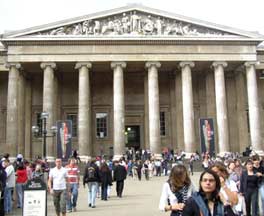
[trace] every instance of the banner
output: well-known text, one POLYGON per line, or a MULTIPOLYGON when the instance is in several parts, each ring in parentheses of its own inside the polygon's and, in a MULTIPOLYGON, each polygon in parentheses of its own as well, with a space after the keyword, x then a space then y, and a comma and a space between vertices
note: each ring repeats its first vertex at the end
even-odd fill
POLYGON ((213 118, 200 118, 199 120, 200 132, 200 136, 201 152, 203 153, 207 152, 211 155, 213 155, 215 153, 215 149, 214 130, 213 118))
POLYGON ((60 158, 65 161, 66 160, 68 160, 72 153, 72 121, 70 120, 67 120, 63 121, 57 121, 57 157, 60 158))

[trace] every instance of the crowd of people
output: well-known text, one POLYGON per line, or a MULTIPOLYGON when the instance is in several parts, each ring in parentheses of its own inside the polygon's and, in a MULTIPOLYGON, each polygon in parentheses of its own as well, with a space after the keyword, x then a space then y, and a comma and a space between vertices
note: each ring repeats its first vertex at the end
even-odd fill
POLYGON ((163 211, 170 211, 172 216, 192 216, 237 215, 259 216, 260 212, 264 210, 264 163, 261 157, 255 155, 249 158, 242 164, 236 154, 231 154, 227 155, 223 158, 217 157, 212 157, 207 153, 200 155, 197 153, 193 154, 189 159, 184 159, 185 155, 183 152, 176 154, 170 151, 163 152, 161 160, 153 157, 150 152, 146 151, 140 152, 128 152, 119 160, 107 160, 103 157, 97 157, 88 161, 81 173, 76 157, 71 157, 66 164, 59 157, 55 161, 55 167, 49 168, 47 161, 36 158, 33 162, 29 162, 23 158, 23 155, 18 154, 14 163, 10 163, 8 153, 1 158, 0 171, 1 211, 0 215, 10 214, 15 206, 13 205, 14 197, 16 201, 15 204, 17 208, 22 208, 23 204, 23 190, 26 184, 29 180, 40 179, 47 183, 49 193, 52 195, 55 209, 57 216, 64 215, 73 211, 77 211, 77 206, 79 189, 81 184, 87 188, 87 208, 96 208, 96 200, 99 198, 104 201, 108 201, 110 196, 111 189, 114 181, 116 182, 116 196, 122 198, 124 189, 125 179, 129 178, 141 181, 143 175, 148 182, 153 176, 168 176, 168 181, 163 185, 159 205, 159 209, 163 211), (193 165, 194 161, 201 163, 204 170, 200 176, 199 184, 199 188, 195 188, 194 184, 191 180, 190 175, 193 175, 193 165), (258 196, 262 197, 259 207, 258 196))
MULTIPOLYGON (((264 214, 264 195, 263 191, 264 187, 264 160, 256 154, 246 160, 242 166, 240 159, 230 155, 229 157, 221 158, 220 157, 212 159, 209 154, 204 154, 202 163, 204 170, 200 176, 199 185, 199 189, 194 189, 192 182, 190 180, 189 173, 184 165, 179 164, 173 167, 168 180, 164 185, 162 189, 162 193, 160 199, 159 209, 163 211, 171 211, 171 216, 217 216, 215 215, 232 216, 246 215, 249 216, 259 216, 264 214), (259 195, 261 199, 260 206, 258 201, 258 199, 259 195)), ((191 156, 190 161, 193 160, 191 156)))

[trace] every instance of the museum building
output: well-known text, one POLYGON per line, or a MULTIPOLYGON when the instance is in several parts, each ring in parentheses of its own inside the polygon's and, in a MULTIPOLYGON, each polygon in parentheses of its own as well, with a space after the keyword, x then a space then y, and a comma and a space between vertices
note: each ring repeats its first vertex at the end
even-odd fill
POLYGON ((245 31, 139 5, 133 4, 127 6, 17 31, 7 32, 0 36, 0 85, 0 152, 9 152, 12 158, 21 153, 28 159, 43 154, 50 160, 56 158, 57 140, 51 130, 57 121, 72 120, 71 141, 72 149, 77 149, 82 159, 98 155, 112 155, 117 158, 124 154, 127 148, 148 149, 159 158, 162 151, 167 148, 190 153, 209 149, 221 154, 232 151, 241 153, 249 145, 258 153, 263 153, 264 97, 264 46, 260 46, 264 40, 264 36, 254 32, 245 31), (32 131, 32 126, 39 126, 39 135, 37 138, 32 131), (43 119, 43 110, 49 115, 43 119), (46 120, 45 126, 47 130, 43 129, 43 120, 46 120), (47 131, 45 142, 42 134, 47 131), (44 154, 43 144, 46 150, 44 154))

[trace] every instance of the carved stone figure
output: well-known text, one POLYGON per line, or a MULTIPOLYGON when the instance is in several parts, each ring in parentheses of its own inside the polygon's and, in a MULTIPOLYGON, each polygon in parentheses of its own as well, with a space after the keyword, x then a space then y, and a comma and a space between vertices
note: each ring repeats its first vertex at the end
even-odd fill
POLYGON ((102 34, 105 35, 103 34, 114 32, 114 22, 112 20, 108 19, 108 23, 106 23, 106 24, 102 26, 102 34))
POLYGON ((73 35, 81 35, 82 33, 82 26, 79 22, 79 24, 76 24, 72 32, 73 35))
POLYGON ((87 21, 84 21, 82 26, 82 30, 85 35, 88 35, 89 34, 89 30, 90 20, 85 20, 87 21))
POLYGON ((156 18, 156 22, 155 26, 157 30, 157 34, 160 35, 162 34, 162 29, 163 25, 161 19, 160 21, 160 17, 159 16, 157 20, 156 18))
POLYGON ((93 31, 94 31, 94 34, 100 34, 101 30, 101 25, 100 21, 96 20, 93 22, 95 23, 93 31))
POLYGON ((129 33, 130 23, 128 15, 127 17, 125 12, 124 14, 123 12, 123 16, 121 21, 122 23, 122 31, 124 34, 129 33))
POLYGON ((65 27, 61 27, 57 28, 53 30, 51 30, 50 35, 65 35, 64 28, 65 27))
POLYGON ((140 22, 141 17, 136 14, 136 12, 135 10, 131 16, 131 31, 134 32, 139 32, 141 27, 140 22))
POLYGON ((230 35, 229 33, 196 25, 178 20, 157 16, 139 12, 134 10, 129 12, 129 14, 125 13, 122 13, 102 18, 98 18, 95 20, 87 20, 77 23, 69 25, 58 27, 54 29, 38 32, 31 35, 95 35, 103 35, 107 36, 116 35, 131 35, 131 36, 140 34, 145 35, 189 36, 213 36, 230 35))
POLYGON ((143 29, 144 33, 148 34, 152 34, 154 29, 154 24, 152 20, 151 21, 151 17, 150 15, 145 19, 143 29))

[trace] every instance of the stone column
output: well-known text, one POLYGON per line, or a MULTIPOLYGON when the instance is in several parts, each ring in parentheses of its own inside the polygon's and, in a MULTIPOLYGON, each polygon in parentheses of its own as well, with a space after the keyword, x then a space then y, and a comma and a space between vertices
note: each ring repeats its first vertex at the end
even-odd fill
POLYGON ((125 152, 125 115, 124 94, 124 87, 123 70, 126 66, 126 62, 113 62, 111 63, 111 67, 113 70, 113 98, 114 120, 114 158, 119 160, 121 156, 122 157, 125 152))
POLYGON ((224 67, 226 67, 228 63, 224 62, 213 62, 212 66, 214 67, 215 79, 215 86, 216 106, 217 125, 218 133, 218 144, 219 154, 224 156, 225 152, 230 152, 229 137, 229 132, 228 125, 227 112, 226 91, 225 86, 224 67))
POLYGON ((248 102, 250 130, 250 134, 251 144, 254 151, 259 154, 263 155, 261 135, 260 122, 260 110, 258 98, 258 92, 256 75, 255 66, 256 62, 246 62, 245 64, 246 70, 247 86, 248 102))
MULTIPOLYGON (((47 112, 49 115, 47 118, 46 123, 47 121, 46 127, 48 131, 49 131, 51 127, 55 125, 54 116, 55 110, 54 99, 53 94, 54 96, 54 69, 56 68, 56 64, 52 62, 45 62, 40 64, 41 68, 44 70, 43 83, 43 111, 47 112)), ((47 137, 46 140, 46 157, 49 161, 53 161, 56 156, 56 151, 55 144, 53 141, 53 137, 47 137)))
POLYGON ((18 126, 17 124, 18 130, 18 146, 17 151, 25 156, 25 76, 23 72, 20 72, 18 84, 18 126))
POLYGON ((79 151, 80 157, 82 161, 87 161, 92 155, 91 134, 91 111, 90 84, 89 71, 92 67, 92 66, 91 62, 78 62, 74 68, 79 70, 79 83, 78 116, 78 139, 79 151))
POLYGON ((33 155, 32 154, 31 134, 32 120, 31 116, 32 114, 32 85, 31 80, 27 79, 26 81, 25 88, 25 127, 25 158, 32 158, 33 155))
POLYGON ((161 150, 160 129, 160 114, 159 93, 158 73, 158 69, 162 66, 160 62, 146 62, 145 66, 148 70, 148 96, 149 118, 149 140, 150 150, 152 154, 154 154, 154 158, 160 159, 161 157, 161 150))
POLYGON ((192 81, 191 68, 194 67, 194 62, 180 62, 181 71, 182 77, 182 93, 183 113, 183 120, 184 138, 184 142, 185 152, 187 153, 187 157, 196 150, 195 141, 194 119, 194 117, 193 98, 192 81))
POLYGON ((10 155, 10 160, 14 160, 16 158, 18 143, 18 88, 19 74, 19 70, 22 66, 18 63, 10 63, 6 65, 9 69, 8 83, 7 104, 7 109, 6 130, 6 145, 5 152, 8 152, 10 155))
POLYGON ((148 76, 147 71, 144 75, 144 148, 146 149, 150 149, 149 140, 149 115, 148 98, 148 76))

